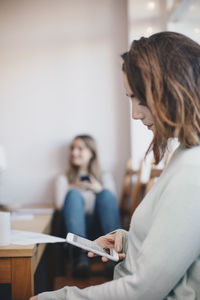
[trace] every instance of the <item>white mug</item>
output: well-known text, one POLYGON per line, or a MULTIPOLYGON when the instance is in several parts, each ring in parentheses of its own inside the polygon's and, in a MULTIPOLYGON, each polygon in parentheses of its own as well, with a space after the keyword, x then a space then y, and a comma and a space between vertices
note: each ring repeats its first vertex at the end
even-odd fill
POLYGON ((10 213, 8 212, 0 212, 0 246, 5 246, 10 244, 11 234, 11 230, 10 213))

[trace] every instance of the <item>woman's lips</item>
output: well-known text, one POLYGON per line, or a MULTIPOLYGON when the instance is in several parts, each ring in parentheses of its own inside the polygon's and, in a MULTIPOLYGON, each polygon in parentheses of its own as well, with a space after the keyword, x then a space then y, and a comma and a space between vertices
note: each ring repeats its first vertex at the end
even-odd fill
POLYGON ((153 124, 149 125, 147 125, 147 128, 150 129, 152 128, 153 124))

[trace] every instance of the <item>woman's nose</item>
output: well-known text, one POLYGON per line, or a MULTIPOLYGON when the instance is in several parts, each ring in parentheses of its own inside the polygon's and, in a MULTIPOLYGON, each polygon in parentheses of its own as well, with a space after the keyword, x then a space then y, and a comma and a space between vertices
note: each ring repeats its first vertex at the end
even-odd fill
POLYGON ((143 114, 140 112, 136 110, 132 109, 132 118, 135 120, 140 120, 144 118, 143 114))
POLYGON ((72 151, 73 156, 74 155, 77 155, 78 153, 78 151, 75 147, 72 151))

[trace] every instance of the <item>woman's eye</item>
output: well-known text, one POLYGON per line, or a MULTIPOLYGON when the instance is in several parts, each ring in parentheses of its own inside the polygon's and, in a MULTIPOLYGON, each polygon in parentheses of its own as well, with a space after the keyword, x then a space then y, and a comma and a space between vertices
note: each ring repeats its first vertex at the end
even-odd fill
POLYGON ((131 95, 127 94, 126 95, 127 97, 132 99, 136 96, 133 94, 129 94, 131 95))

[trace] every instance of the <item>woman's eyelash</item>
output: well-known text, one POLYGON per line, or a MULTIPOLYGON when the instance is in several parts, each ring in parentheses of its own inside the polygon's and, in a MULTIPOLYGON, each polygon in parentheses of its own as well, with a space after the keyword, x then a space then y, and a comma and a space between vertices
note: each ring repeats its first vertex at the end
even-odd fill
POLYGON ((126 96, 130 98, 134 98, 136 96, 134 94, 128 95, 127 93, 126 96))
MULTIPOLYGON (((133 94, 128 95, 130 94, 126 94, 127 97, 133 99, 135 98, 135 95, 133 94)), ((146 103, 145 105, 143 101, 138 101, 138 105, 145 106, 146 106, 146 103)))

